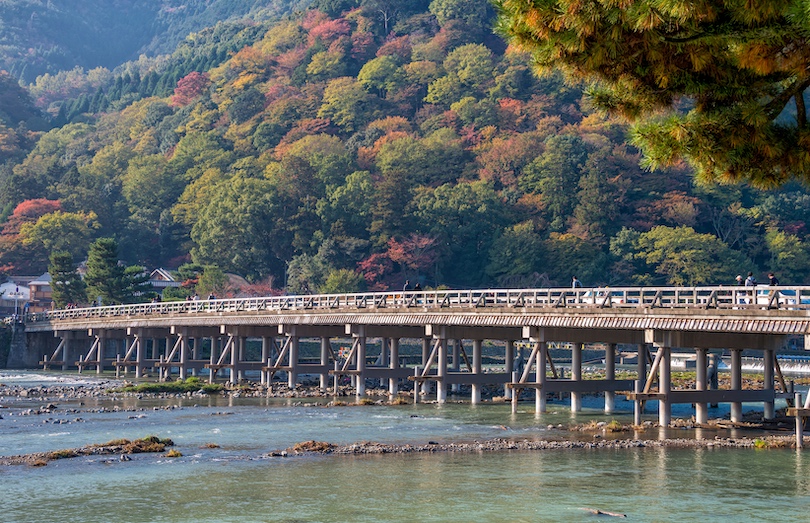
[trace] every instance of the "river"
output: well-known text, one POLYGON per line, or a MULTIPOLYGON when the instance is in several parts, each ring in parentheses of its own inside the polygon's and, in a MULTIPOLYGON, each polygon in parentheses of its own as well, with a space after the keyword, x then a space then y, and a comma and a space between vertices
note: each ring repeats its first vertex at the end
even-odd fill
MULTIPOLYGON (((59 398, 51 413, 35 414, 27 410, 44 406, 41 398, 1 397, 0 456, 68 448, 120 438, 137 438, 152 434, 172 439, 183 457, 169 459, 161 454, 137 454, 124 463, 113 455, 56 460, 43 467, 0 466, 0 516, 4 522, 326 522, 473 521, 512 522, 612 520, 587 508, 623 514, 634 521, 666 522, 695 521, 795 521, 810 510, 810 452, 785 449, 658 448, 549 450, 528 452, 436 453, 355 456, 317 455, 270 457, 270 453, 309 439, 343 445, 363 441, 387 443, 444 443, 498 438, 559 439, 573 437, 556 425, 593 420, 632 420, 629 404, 617 403, 622 412, 606 417, 594 401, 573 419, 566 403, 552 403, 548 414, 534 415, 532 401, 513 415, 508 404, 428 404, 393 406, 306 406, 308 402, 263 398, 191 397, 156 399, 59 398)), ((0 382, 9 384, 76 379, 67 376, 4 373, 0 382)), ((660 436, 731 437, 735 434, 670 430, 660 436)), ((657 430, 642 436, 655 439, 657 430)), ((657 419, 653 411, 645 419, 657 419)))

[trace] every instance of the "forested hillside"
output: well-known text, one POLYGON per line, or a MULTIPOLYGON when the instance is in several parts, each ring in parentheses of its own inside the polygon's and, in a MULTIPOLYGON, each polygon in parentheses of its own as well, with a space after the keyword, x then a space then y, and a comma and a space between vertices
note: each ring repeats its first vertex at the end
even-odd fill
POLYGON ((320 1, 310 10, 275 23, 235 22, 200 32, 185 40, 170 57, 132 62, 97 82, 91 96, 45 88, 41 79, 31 90, 36 98, 0 96, 0 204, 4 209, 0 234, 0 265, 6 273, 36 273, 47 269, 50 251, 67 249, 78 263, 96 238, 116 237, 126 263, 175 268, 189 262, 243 275, 258 293, 287 286, 292 293, 401 287, 406 278, 432 287, 568 285, 574 274, 585 284, 731 284, 738 273, 776 271, 783 283, 810 283, 810 254, 807 243, 810 196, 800 185, 764 193, 742 185, 697 187, 688 166, 650 172, 639 167, 640 153, 626 143, 624 124, 593 113, 581 90, 555 75, 534 76, 528 56, 509 50, 491 30, 494 14, 487 0, 320 1), (47 109, 57 127, 43 133, 37 107, 47 109))
POLYGON ((2 0, 0 4, 0 68, 25 82, 33 82, 36 77, 46 73, 55 74, 78 67, 86 69, 101 67, 112 69, 126 61, 137 59, 140 54, 154 55, 171 53, 188 34, 230 19, 248 16, 257 20, 274 18, 309 4, 308 0, 25 0, 2 0))

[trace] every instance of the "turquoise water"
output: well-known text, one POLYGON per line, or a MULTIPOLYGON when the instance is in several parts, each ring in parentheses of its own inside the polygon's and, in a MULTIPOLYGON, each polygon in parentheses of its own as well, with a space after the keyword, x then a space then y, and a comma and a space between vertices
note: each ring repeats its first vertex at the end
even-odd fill
MULTIPOLYGON (((322 407, 294 405, 286 401, 262 399, 188 398, 151 401, 128 399, 123 412, 96 412, 97 408, 114 406, 107 401, 56 401, 59 408, 51 414, 20 416, 21 410, 43 403, 38 400, 4 398, 0 412, 0 455, 66 448, 123 437, 133 438, 153 434, 172 438, 183 456, 172 460, 157 454, 134 455, 131 462, 120 462, 114 457, 85 457, 51 462, 45 467, 0 467, 0 516, 4 522, 220 522, 322 522, 477 521, 512 522, 613 520, 584 510, 589 508, 626 514, 632 521, 802 521, 810 507, 810 453, 784 449, 755 450, 699 449, 559 450, 555 451, 367 456, 316 456, 269 458, 266 454, 311 439, 339 444, 363 441, 424 443, 511 437, 537 439, 570 437, 569 433, 548 426, 573 421, 566 404, 551 405, 551 413, 536 417, 528 404, 513 416, 508 405, 449 405, 322 407), (199 448, 208 443, 217 443, 221 448, 199 448), (168 405, 177 408, 153 410, 168 405)), ((594 407, 577 416, 576 421, 632 416, 629 412, 607 417, 594 407)), ((670 436, 694 433, 671 431, 670 436)), ((643 435, 655 439, 657 431, 643 435)))

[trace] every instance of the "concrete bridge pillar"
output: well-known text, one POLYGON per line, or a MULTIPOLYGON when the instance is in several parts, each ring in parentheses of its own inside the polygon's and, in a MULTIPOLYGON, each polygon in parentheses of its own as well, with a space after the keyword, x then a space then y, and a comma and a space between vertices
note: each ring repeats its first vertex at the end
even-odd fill
POLYGON ((145 340, 143 337, 143 329, 139 329, 135 336, 134 343, 136 344, 135 351, 135 377, 139 378, 143 377, 143 371, 145 351, 145 340))
MULTIPOLYGON (((768 391, 774 391, 774 361, 775 357, 774 350, 770 349, 766 349, 763 356, 764 364, 764 389, 768 391)), ((763 410, 763 418, 766 420, 772 420, 775 416, 775 407, 774 400, 764 401, 763 410)))
MULTIPOLYGON (((396 337, 389 338, 390 346, 390 353, 389 368, 394 369, 400 369, 399 358, 399 345, 400 339, 396 337)), ((394 377, 388 379, 389 395, 393 397, 397 395, 399 383, 398 378, 394 377)))
MULTIPOLYGON (((262 366, 267 366, 271 365, 270 358, 270 349, 272 341, 271 342, 272 338, 264 335, 261 339, 261 356, 262 366)), ((269 372, 261 371, 260 376, 260 381, 261 385, 270 385, 268 378, 269 378, 269 372)))
POLYGON ((659 365, 659 393, 664 395, 663 399, 659 399, 659 425, 662 427, 668 427, 671 421, 671 403, 669 398, 671 390, 671 351, 670 347, 662 346, 657 349, 663 352, 659 365))
MULTIPOLYGON (((578 382, 582 380, 582 352, 583 344, 579 343, 575 343, 572 348, 572 370, 571 368, 572 376, 572 381, 578 382)), ((571 412, 576 413, 581 411, 582 405, 581 406, 582 393, 578 392, 570 392, 571 412)))
MULTIPOLYGON (((615 380, 615 363, 617 343, 610 343, 606 346, 605 357, 605 371, 606 373, 605 380, 615 380)), ((615 404, 615 393, 612 389, 604 392, 605 401, 604 410, 606 414, 613 413, 615 404)))
POLYGON ((365 382, 366 356, 366 337, 364 331, 361 325, 360 329, 360 333, 357 337, 357 363, 356 367, 357 373, 356 378, 356 396, 359 398, 364 396, 366 391, 365 382))
MULTIPOLYGON (((514 340, 506 340, 505 357, 505 371, 506 375, 511 377, 514 370, 514 361, 515 357, 514 352, 514 340)), ((513 389, 509 388, 505 383, 504 388, 504 397, 507 399, 511 399, 513 394, 513 389)), ((511 381, 510 377, 507 381, 511 381)))
POLYGON ((438 344, 437 365, 438 367, 437 372, 438 380, 436 385, 437 389, 436 398, 437 398, 437 402, 441 404, 446 402, 447 394, 447 388, 444 379, 447 375, 448 365, 447 345, 448 341, 446 338, 442 337, 437 340, 438 344))
MULTIPOLYGON (((460 372, 460 357, 461 339, 453 339, 452 342, 451 369, 454 372, 460 372)), ((458 393, 460 390, 460 384, 454 383, 451 387, 452 393, 458 393)))
POLYGON ((290 370, 288 373, 288 386, 290 390, 295 389, 297 385, 298 373, 299 347, 299 337, 296 335, 292 335, 290 340, 289 351, 289 364, 290 370))
MULTIPOLYGON (((742 390, 741 349, 731 349, 731 390, 738 391, 742 390)), ((739 400, 731 403, 730 408, 730 418, 732 422, 737 423, 742 422, 742 404, 739 400)))
MULTIPOLYGON (((647 351, 646 344, 641 343, 637 345, 637 379, 635 385, 635 394, 642 394, 646 379, 647 351)), ((634 425, 640 425, 644 408, 644 404, 643 400, 636 398, 634 401, 634 425)))
MULTIPOLYGON (((202 352, 205 341, 205 338, 200 336, 195 338, 192 348, 191 355, 191 360, 202 360, 202 352)), ((197 376, 198 372, 196 366, 192 366, 190 373, 193 376, 197 376)), ((169 341, 167 337, 167 352, 168 354, 169 341)))
MULTIPOLYGON (((426 337, 422 339, 422 351, 421 366, 423 369, 426 368, 430 355, 431 349, 431 339, 426 337)), ((421 388, 421 392, 426 395, 430 393, 431 386, 431 382, 428 380, 423 380, 421 388)))
POLYGON ((547 406, 545 385, 546 383, 546 376, 548 353, 547 341, 543 340, 537 341, 538 347, 538 351, 536 359, 536 374, 535 379, 538 386, 535 393, 536 413, 545 413, 547 406))
MULTIPOLYGON (((482 340, 477 339, 473 341, 472 368, 472 374, 482 374, 482 340)), ((481 391, 482 385, 478 383, 473 383, 471 387, 472 388, 471 399, 471 404, 477 404, 481 402, 481 391)))
MULTIPOLYGON (((189 354, 188 337, 188 329, 182 328, 180 334, 180 341, 179 354, 180 352, 179 360, 179 376, 181 380, 185 380, 188 376, 188 358, 189 354)), ((212 376, 210 376, 208 381, 213 381, 212 376)), ((212 361, 212 363, 216 363, 216 361, 212 361)))
MULTIPOLYGON (((98 363, 96 370, 97 374, 101 374, 104 368, 106 360, 107 352, 108 339, 106 330, 102 329, 98 331, 98 342, 96 354, 98 363)), ((117 353, 117 347, 116 350, 117 353)))
MULTIPOLYGON (((321 336, 320 341, 320 363, 324 369, 329 365, 329 357, 331 345, 330 337, 326 336, 321 336)), ((321 391, 325 392, 329 385, 329 377, 328 370, 323 370, 320 374, 319 385, 321 391)), ((262 361, 266 361, 265 357, 262 361)))
POLYGON ((219 360, 221 341, 221 337, 217 336, 211 336, 211 349, 209 357, 209 363, 212 367, 209 367, 209 382, 212 383, 216 377, 217 371, 214 366, 219 360))
MULTIPOLYGON (((708 368, 708 361, 707 354, 708 350, 704 348, 696 348, 696 382, 695 386, 696 390, 701 391, 708 390, 707 372, 708 368)), ((695 421, 699 424, 706 424, 708 421, 708 404, 705 402, 699 402, 695 404, 695 421)))

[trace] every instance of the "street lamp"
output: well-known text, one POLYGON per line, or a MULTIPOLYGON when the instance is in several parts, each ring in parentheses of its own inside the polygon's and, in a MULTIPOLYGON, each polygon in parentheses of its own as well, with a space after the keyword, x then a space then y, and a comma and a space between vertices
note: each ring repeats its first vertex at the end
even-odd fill
POLYGON ((19 298, 23 297, 23 293, 20 291, 18 285, 15 289, 15 291, 9 294, 10 297, 14 297, 15 303, 15 307, 14 318, 17 319, 18 317, 18 302, 19 298))

